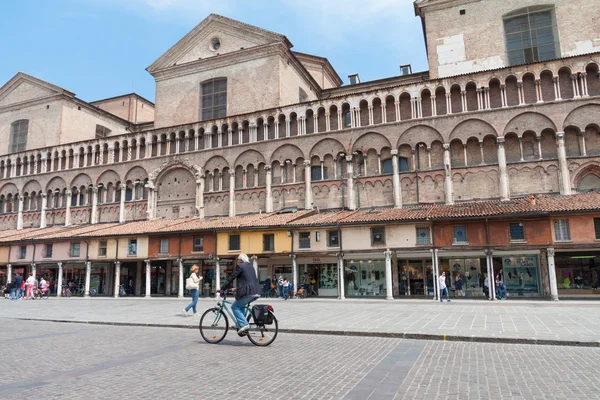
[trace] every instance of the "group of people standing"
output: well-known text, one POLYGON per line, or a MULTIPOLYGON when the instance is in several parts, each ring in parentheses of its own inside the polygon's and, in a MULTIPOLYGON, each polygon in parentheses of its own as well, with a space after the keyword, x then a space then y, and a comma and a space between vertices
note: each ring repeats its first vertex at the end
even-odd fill
MULTIPOLYGON (((500 300, 505 300, 507 296, 505 283, 504 282, 504 278, 503 269, 500 269, 498 273, 495 277, 495 288, 496 298, 500 300)), ((451 302, 450 298, 447 283, 446 271, 443 271, 438 280, 440 293, 439 294, 440 302, 443 302, 443 296, 445 295, 448 302, 451 302)), ((465 297, 464 282, 460 273, 456 273, 454 281, 455 297, 465 297)), ((485 298, 489 298, 489 282, 487 273, 483 273, 483 291, 485 298)))
POLYGON ((47 282, 43 276, 38 280, 33 275, 33 273, 30 273, 26 280, 20 273, 16 273, 13 282, 8 282, 6 287, 5 296, 12 300, 27 299, 35 300, 35 295, 38 290, 45 291, 49 289, 47 282))

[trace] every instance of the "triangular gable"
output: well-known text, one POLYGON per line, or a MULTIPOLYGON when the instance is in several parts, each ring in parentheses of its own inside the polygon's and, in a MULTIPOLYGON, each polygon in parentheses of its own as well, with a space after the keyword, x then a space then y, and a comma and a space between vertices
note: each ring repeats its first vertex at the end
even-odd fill
POLYGON ((71 97, 75 97, 75 94, 55 85, 49 83, 24 73, 19 72, 4 85, 0 89, 0 107, 15 104, 26 102, 40 98, 44 98, 59 94, 65 94, 71 97))
POLYGON ((238 51, 244 49, 273 43, 284 42, 289 49, 293 46, 285 36, 215 14, 211 14, 199 24, 146 69, 151 74, 168 67, 208 58, 238 51), (213 50, 214 39, 219 39, 219 46, 218 50, 213 50))

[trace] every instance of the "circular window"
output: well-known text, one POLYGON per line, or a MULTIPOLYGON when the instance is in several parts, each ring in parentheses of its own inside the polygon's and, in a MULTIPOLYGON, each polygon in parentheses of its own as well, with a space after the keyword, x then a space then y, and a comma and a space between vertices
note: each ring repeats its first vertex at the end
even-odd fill
POLYGON ((210 46, 213 51, 217 51, 220 48, 221 44, 220 39, 218 38, 213 38, 211 41, 211 46, 210 46))

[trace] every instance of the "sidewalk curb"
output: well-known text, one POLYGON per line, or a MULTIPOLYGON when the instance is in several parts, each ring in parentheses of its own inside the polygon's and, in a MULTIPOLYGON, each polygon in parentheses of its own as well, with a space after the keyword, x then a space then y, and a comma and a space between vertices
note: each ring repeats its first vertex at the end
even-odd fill
MULTIPOLYGON (((600 341, 582 341, 539 339, 515 338, 487 337, 452 335, 428 334, 392 332, 369 332, 334 330, 315 330, 291 329, 279 328, 280 333, 320 335, 364 337, 372 337, 438 341, 462 342, 483 343, 508 344, 542 345, 576 347, 593 347, 600 348, 600 341)), ((197 325, 181 325, 171 324, 114 322, 104 321, 68 320, 54 319, 15 318, 7 318, 10 319, 29 321, 64 323, 114 326, 137 327, 169 328, 176 329, 197 329, 197 325)))

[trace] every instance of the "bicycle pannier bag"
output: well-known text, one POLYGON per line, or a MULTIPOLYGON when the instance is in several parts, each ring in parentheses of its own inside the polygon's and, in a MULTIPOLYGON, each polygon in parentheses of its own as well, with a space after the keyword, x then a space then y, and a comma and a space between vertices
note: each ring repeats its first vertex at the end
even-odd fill
POLYGON ((258 326, 269 325, 273 323, 273 315, 269 311, 269 305, 257 305, 252 306, 252 312, 255 324, 258 326))

